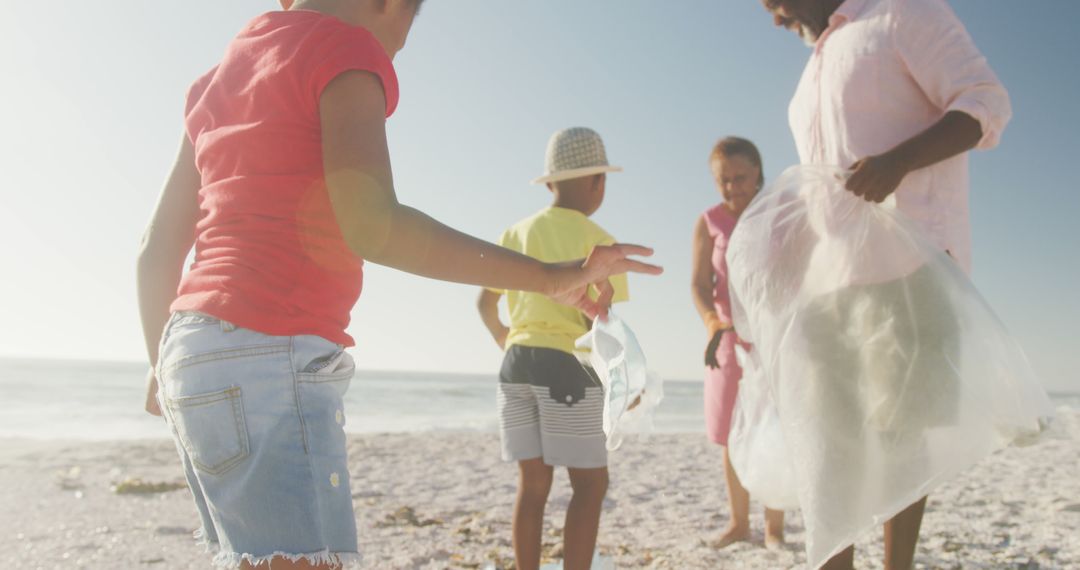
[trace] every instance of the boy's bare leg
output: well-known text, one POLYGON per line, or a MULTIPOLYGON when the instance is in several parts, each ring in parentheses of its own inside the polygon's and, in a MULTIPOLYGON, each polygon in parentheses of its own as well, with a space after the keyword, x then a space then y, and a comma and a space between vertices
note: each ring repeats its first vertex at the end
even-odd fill
POLYGON ((512 525, 512 535, 516 566, 520 570, 538 570, 540 561, 542 533, 545 507, 553 479, 553 467, 544 464, 542 458, 519 461, 519 480, 512 525))
POLYGON ((779 548, 784 542, 784 511, 780 510, 774 510, 765 508, 765 544, 767 548, 779 548))
POLYGON ((721 535, 712 545, 716 548, 723 548, 733 543, 745 540, 749 537, 750 528, 749 521, 749 494, 742 485, 731 463, 727 446, 723 453, 724 470, 728 493, 730 514, 731 518, 727 527, 721 535))
POLYGON ((564 529, 564 570, 590 570, 596 543, 603 502, 608 486, 608 469, 603 467, 590 469, 568 468, 569 479, 573 490, 572 498, 567 511, 564 529))
POLYGON ((910 570, 913 566, 914 556, 926 503, 928 497, 923 497, 885 523, 884 528, 884 540, 885 554, 884 566, 885 570, 910 570))
POLYGON ((830 559, 819 569, 821 570, 854 570, 854 546, 852 545, 830 559))

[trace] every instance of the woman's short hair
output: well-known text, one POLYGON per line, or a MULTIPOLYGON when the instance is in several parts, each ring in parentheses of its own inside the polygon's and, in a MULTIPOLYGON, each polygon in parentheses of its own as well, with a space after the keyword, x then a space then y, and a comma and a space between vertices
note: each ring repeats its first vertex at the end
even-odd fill
POLYGON ((737 155, 743 156, 746 158, 759 169, 759 174, 758 187, 761 188, 764 184, 764 172, 762 159, 758 148, 749 140, 741 137, 733 136, 729 136, 719 140, 714 146, 709 158, 710 162, 721 156, 728 158, 737 155))

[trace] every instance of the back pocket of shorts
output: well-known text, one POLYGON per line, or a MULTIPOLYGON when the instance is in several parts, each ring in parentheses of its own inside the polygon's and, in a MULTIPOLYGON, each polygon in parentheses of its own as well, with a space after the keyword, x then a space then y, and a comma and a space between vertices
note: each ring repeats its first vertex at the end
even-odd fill
POLYGON ((244 417, 240 387, 232 387, 222 391, 167 399, 167 405, 179 438, 191 461, 197 469, 210 474, 221 475, 237 465, 249 455, 249 441, 244 417))

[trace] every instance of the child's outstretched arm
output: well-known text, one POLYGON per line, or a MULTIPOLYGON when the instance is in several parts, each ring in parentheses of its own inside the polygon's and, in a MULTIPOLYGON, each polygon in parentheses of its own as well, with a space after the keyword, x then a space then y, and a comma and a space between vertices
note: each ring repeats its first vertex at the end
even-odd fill
POLYGON ((630 255, 651 255, 651 249, 623 244, 596 248, 586 261, 563 264, 547 264, 459 232, 440 223, 419 211, 399 203, 394 190, 385 130, 385 104, 382 86, 376 76, 367 72, 351 71, 340 75, 325 88, 320 101, 324 163, 329 196, 345 241, 355 253, 370 261, 431 278, 496 288, 539 292, 592 313, 603 313, 610 298, 609 275, 627 272, 658 274, 662 271, 659 267, 626 258, 630 255), (599 302, 591 302, 583 292, 589 283, 597 284, 602 294, 599 302))
POLYGON ((477 300, 477 308, 484 324, 487 328, 493 338, 500 348, 505 348, 505 343, 509 332, 509 328, 503 324, 499 316, 498 303, 501 295, 489 289, 483 288, 480 293, 477 300))
MULTIPOLYGON (((197 195, 201 185, 200 175, 195 165, 193 145, 185 134, 173 168, 160 196, 151 220, 143 236, 137 262, 137 294, 146 348, 152 368, 157 365, 159 340, 169 315, 169 308, 176 296, 183 270, 184 262, 194 243, 198 209, 197 195)), ((152 369, 148 378, 146 410, 155 415, 161 415, 156 399, 157 385, 152 369)))

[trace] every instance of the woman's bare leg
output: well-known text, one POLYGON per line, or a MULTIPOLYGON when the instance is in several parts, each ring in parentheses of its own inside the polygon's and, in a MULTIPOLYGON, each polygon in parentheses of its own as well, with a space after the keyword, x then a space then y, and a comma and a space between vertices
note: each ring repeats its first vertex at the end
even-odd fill
POLYGON ((928 497, 923 497, 885 523, 884 528, 884 539, 885 553, 884 566, 885 570, 910 570, 913 566, 914 556, 926 503, 928 497))
POLYGON ((839 553, 825 563, 820 570, 854 570, 854 546, 850 546, 839 553))
POLYGON ((721 535, 712 545, 716 548, 723 548, 733 543, 748 539, 750 533, 749 518, 749 494, 742 485, 731 463, 728 450, 725 446, 723 454, 725 477, 727 487, 731 517, 727 527, 721 535))
POLYGON ((768 549, 777 548, 784 544, 784 511, 780 510, 774 510, 765 508, 765 544, 768 549))

